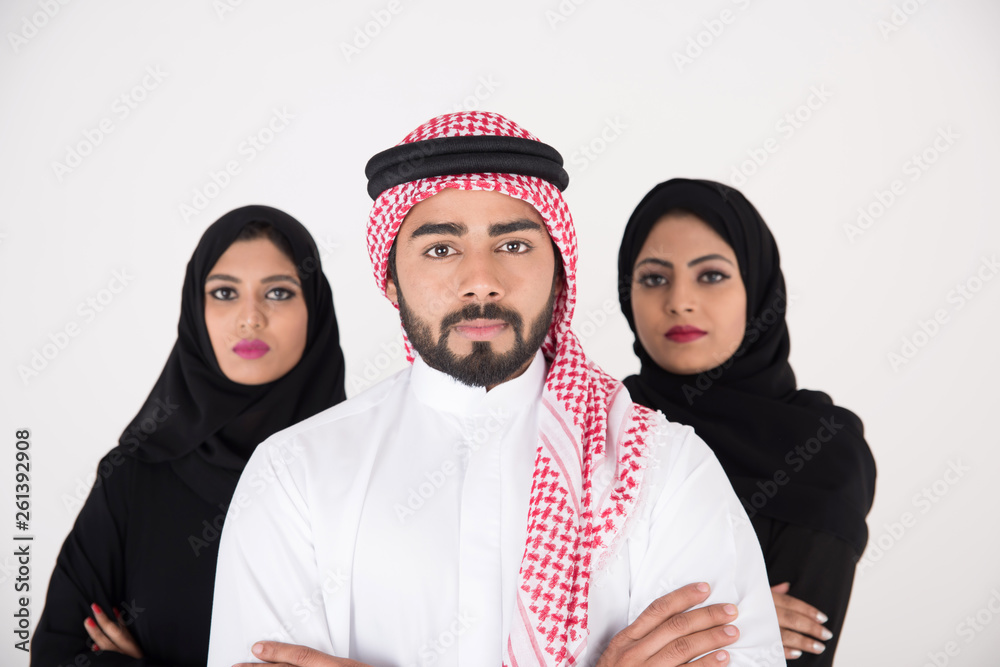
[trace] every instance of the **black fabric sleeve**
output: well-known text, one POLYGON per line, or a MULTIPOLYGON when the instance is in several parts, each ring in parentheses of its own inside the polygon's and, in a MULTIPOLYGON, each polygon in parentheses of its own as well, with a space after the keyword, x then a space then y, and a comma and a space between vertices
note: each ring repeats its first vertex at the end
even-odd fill
POLYGON ((30 667, 155 667, 151 662, 111 652, 94 653, 90 648, 92 643, 84 627, 84 621, 91 613, 90 605, 95 602, 109 615, 124 597, 126 527, 134 460, 120 454, 105 456, 100 462, 96 481, 69 534, 62 546, 49 584, 46 601, 31 643, 30 667))

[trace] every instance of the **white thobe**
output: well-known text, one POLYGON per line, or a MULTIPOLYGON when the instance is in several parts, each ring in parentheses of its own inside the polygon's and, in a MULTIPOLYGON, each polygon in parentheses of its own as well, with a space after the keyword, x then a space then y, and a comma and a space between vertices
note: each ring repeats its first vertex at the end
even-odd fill
MULTIPOLYGON (((267 639, 296 643, 379 667, 500 665, 516 602, 518 574, 525 547, 528 503, 538 439, 538 412, 547 367, 540 352, 522 375, 490 390, 467 387, 420 361, 362 394, 272 436, 256 449, 240 478, 221 538, 211 629, 209 667, 227 667, 240 661, 255 661, 249 649, 256 640, 267 639)), ((688 583, 705 580, 713 587, 708 603, 737 603, 740 639, 730 647, 732 665, 783 665, 777 620, 756 535, 714 455, 689 427, 663 423, 647 470, 642 498, 632 513, 616 554, 592 576, 589 601, 589 641, 579 664, 594 665, 610 639, 638 616, 653 599, 688 583)))

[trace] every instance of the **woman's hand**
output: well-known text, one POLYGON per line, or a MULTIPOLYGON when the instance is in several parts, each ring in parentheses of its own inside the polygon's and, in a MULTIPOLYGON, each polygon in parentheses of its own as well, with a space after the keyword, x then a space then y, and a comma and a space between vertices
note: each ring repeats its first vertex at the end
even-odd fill
POLYGON ((84 623, 86 631, 94 642, 92 650, 98 651, 111 651, 121 653, 134 658, 142 658, 143 654, 139 646, 120 619, 120 614, 114 609, 116 620, 111 620, 97 604, 91 604, 95 618, 88 617, 84 623))
POLYGON ((821 624, 828 620, 825 614, 807 603, 787 594, 790 587, 790 582, 784 582, 771 588, 779 623, 786 660, 800 658, 802 651, 820 655, 825 649, 825 645, 816 640, 829 640, 834 635, 821 624))

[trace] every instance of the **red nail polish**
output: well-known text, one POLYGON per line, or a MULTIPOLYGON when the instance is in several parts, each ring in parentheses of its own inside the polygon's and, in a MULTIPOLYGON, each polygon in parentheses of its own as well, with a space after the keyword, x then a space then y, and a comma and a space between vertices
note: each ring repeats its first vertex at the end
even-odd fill
POLYGON ((99 606, 95 603, 94 602, 91 606, 91 607, 95 614, 103 614, 103 612, 99 606))
POLYGON ((96 623, 92 618, 88 617, 87 617, 85 621, 85 624, 89 627, 94 628, 92 627, 96 627, 96 623))
POLYGON ((92 646, 91 650, 96 653, 99 649, 98 645, 95 642, 92 646))
POLYGON ((113 611, 114 613, 116 618, 120 619, 121 618, 121 614, 118 608, 114 606, 113 611))

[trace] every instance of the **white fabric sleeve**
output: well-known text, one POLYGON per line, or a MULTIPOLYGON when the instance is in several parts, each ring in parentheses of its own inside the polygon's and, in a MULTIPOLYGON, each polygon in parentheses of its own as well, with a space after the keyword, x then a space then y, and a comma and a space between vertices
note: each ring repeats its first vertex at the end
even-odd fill
POLYGON ((258 446, 241 475, 222 532, 215 584, 208 667, 227 667, 240 662, 260 662, 251 654, 250 647, 258 640, 272 640, 304 645, 332 655, 333 650, 323 602, 324 586, 333 585, 318 572, 309 509, 305 501, 302 448, 292 439, 275 441, 273 437, 258 446))
POLYGON ((785 665, 776 613, 757 536, 726 475, 712 451, 690 427, 669 423, 660 414, 650 453, 652 458, 646 511, 641 516, 641 525, 634 526, 629 538, 633 586, 629 609, 629 624, 655 599, 685 585, 703 581, 711 586, 710 598, 703 604, 732 603, 738 607, 738 615, 733 624, 741 631, 738 641, 727 647, 733 666, 773 667, 785 665))

